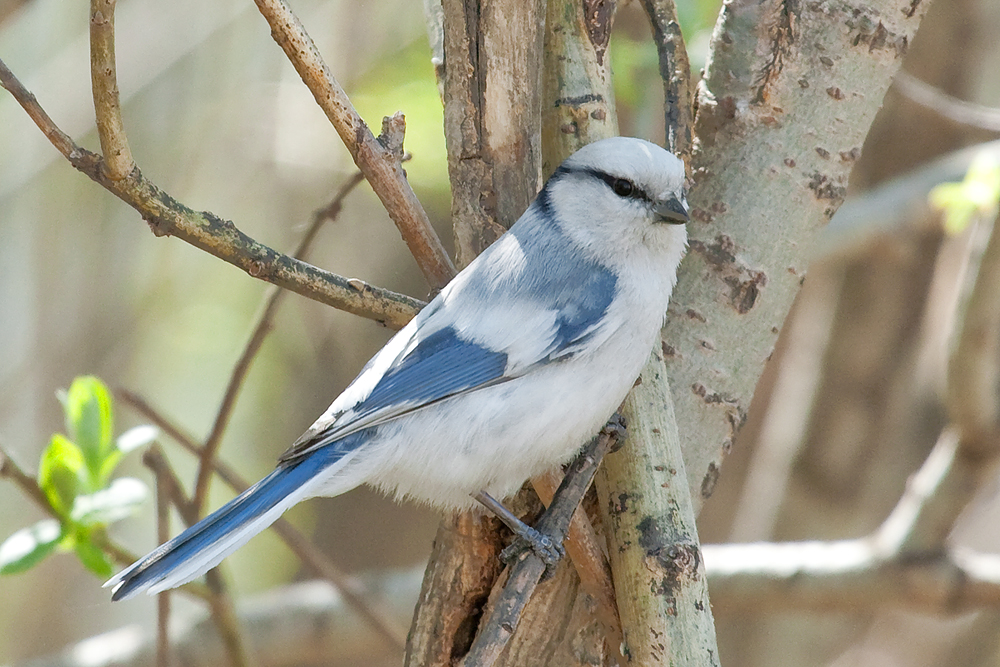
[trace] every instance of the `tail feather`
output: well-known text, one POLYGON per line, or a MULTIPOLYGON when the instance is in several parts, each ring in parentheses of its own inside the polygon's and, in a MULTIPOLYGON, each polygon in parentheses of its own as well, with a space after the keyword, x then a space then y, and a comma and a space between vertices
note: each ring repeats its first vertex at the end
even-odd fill
POLYGON ((218 565, 223 559, 273 523, 287 509, 308 497, 338 469, 348 462, 354 452, 332 451, 319 451, 294 464, 281 466, 215 512, 159 547, 106 582, 103 587, 113 587, 113 601, 124 600, 144 591, 151 595, 183 585, 218 565))

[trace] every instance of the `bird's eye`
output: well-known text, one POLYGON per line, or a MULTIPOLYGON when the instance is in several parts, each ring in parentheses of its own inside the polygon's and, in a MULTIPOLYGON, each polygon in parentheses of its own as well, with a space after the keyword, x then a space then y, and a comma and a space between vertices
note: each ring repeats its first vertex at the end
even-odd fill
POLYGON ((627 179, 619 178, 614 180, 612 186, 614 193, 621 197, 629 197, 633 195, 635 191, 635 185, 627 179))

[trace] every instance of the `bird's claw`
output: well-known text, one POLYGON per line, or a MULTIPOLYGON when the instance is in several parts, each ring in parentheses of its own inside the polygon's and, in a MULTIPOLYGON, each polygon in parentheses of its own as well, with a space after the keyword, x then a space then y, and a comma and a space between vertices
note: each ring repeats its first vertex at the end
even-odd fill
POLYGON ((607 435, 611 440, 611 445, 608 452, 613 452, 617 451, 623 446, 627 432, 627 421, 623 415, 616 411, 602 429, 600 434, 607 435))
POLYGON ((530 551, 543 561, 546 567, 543 579, 550 577, 554 572, 557 564, 566 554, 564 546, 553 538, 529 526, 525 526, 525 530, 518 533, 510 545, 501 552, 500 559, 510 567, 530 551))

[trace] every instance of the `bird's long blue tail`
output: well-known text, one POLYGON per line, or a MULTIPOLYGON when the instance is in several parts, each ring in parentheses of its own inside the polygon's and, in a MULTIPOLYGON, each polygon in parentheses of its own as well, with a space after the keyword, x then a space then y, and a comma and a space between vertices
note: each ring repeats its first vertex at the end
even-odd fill
POLYGON ((179 586, 190 581, 216 566, 227 556, 274 522, 288 508, 314 494, 314 489, 333 472, 330 468, 347 462, 343 448, 327 447, 316 451, 299 462, 282 465, 215 512, 159 547, 106 582, 104 587, 114 587, 112 599, 116 601, 127 599, 143 591, 153 594, 179 586))

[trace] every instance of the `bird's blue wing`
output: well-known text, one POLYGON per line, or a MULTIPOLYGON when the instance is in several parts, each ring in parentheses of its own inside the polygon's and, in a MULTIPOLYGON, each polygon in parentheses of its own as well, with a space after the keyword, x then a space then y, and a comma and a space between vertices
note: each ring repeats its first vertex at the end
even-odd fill
POLYGON ((602 326, 617 289, 616 274, 593 261, 572 252, 571 242, 552 222, 544 189, 522 220, 491 247, 368 363, 359 375, 323 416, 281 456, 281 461, 293 460, 361 429, 371 427, 454 396, 519 377, 534 368, 571 357, 592 342, 591 338, 602 326))
MULTIPOLYGON (((504 381, 507 358, 506 352, 493 350, 462 338, 452 326, 446 326, 422 337, 418 328, 408 347, 395 358, 376 380, 369 393, 341 411, 322 418, 281 456, 282 461, 293 460, 356 431, 372 426, 466 391, 504 381)), ((373 373, 378 374, 377 365, 384 351, 369 363, 342 398, 367 391, 364 386, 373 373)), ((435 303, 426 308, 435 309, 435 303)))
POLYGON ((445 327, 424 338, 394 366, 386 372, 364 402, 359 417, 394 406, 404 409, 426 405, 468 389, 491 384, 503 378, 507 362, 507 353, 488 350, 480 345, 461 339, 453 327, 445 327))

